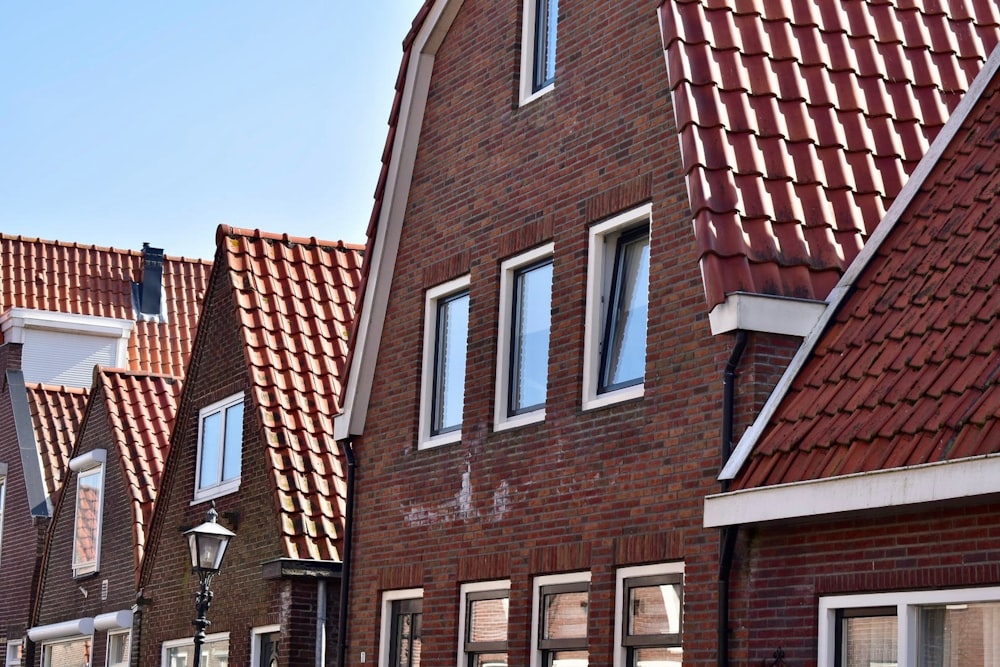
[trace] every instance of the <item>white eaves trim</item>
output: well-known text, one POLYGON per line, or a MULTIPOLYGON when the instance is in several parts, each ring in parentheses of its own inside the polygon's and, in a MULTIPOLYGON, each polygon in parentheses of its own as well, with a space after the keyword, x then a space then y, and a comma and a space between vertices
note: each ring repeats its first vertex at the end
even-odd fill
POLYGON ((838 310, 856 281, 907 208, 952 141, 990 81, 1000 67, 1000 46, 992 53, 981 71, 972 84, 891 206, 883 220, 827 298, 827 307, 799 349, 753 423, 743 435, 733 453, 718 477, 720 481, 733 480, 750 454, 758 439, 769 424, 795 378, 809 358, 831 319, 838 310))
POLYGON ((827 302, 821 301, 739 292, 727 294, 726 300, 713 308, 709 315, 712 335, 718 335, 738 330, 804 337, 808 335, 827 307, 827 302))
POLYGON ((436 53, 465 0, 438 0, 431 7, 410 47, 410 57, 405 75, 395 137, 391 149, 381 211, 376 224, 365 293, 362 300, 360 318, 344 397, 342 414, 334 419, 334 438, 340 440, 363 432, 386 314, 388 301, 424 114, 436 53))
POLYGON ((707 528, 760 523, 778 520, 814 517, 879 508, 890 508, 975 497, 1000 493, 1000 454, 989 454, 984 456, 814 480, 749 489, 708 496, 705 500, 703 525, 707 528))
POLYGON ((135 324, 132 320, 30 309, 17 307, 9 309, 0 315, 0 328, 6 342, 25 343, 25 329, 41 329, 53 331, 77 333, 106 337, 128 339, 135 324))

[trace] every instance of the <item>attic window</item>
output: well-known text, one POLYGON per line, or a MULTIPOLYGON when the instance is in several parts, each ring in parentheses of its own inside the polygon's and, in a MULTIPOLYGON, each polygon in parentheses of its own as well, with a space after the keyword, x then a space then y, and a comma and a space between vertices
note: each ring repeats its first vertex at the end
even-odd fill
POLYGON ((131 286, 133 311, 137 320, 142 321, 167 322, 166 296, 163 284, 163 274, 164 254, 163 249, 150 247, 149 244, 143 244, 143 273, 141 282, 133 282, 131 286))
POLYGON ((244 402, 244 394, 240 393, 203 408, 200 413, 199 428, 198 457, 194 501, 198 502, 228 494, 238 490, 241 478, 244 402))
POLYGON ((73 576, 77 577, 96 572, 99 566, 103 502, 104 464, 106 460, 106 452, 102 449, 97 449, 72 459, 69 464, 70 469, 77 474, 72 565, 73 576))

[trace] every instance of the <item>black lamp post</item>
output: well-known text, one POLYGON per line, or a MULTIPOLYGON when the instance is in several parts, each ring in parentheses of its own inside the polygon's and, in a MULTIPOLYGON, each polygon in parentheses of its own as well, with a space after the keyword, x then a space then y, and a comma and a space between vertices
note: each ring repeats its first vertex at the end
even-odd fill
POLYGON ((191 624, 195 625, 193 667, 200 667, 201 649, 206 635, 205 630, 210 624, 206 616, 214 594, 209 589, 211 578, 219 572, 230 541, 236 534, 217 523, 218 515, 213 502, 207 513, 205 522, 184 532, 188 542, 192 569, 199 577, 200 584, 199 591, 195 596, 197 617, 191 624))

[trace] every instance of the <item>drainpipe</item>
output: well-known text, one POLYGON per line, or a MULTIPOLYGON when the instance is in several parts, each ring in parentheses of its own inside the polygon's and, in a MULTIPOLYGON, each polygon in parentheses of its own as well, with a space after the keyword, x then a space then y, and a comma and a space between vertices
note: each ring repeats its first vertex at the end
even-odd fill
MULTIPOLYGON (((717 659, 718 667, 729 667, 729 651, 728 632, 730 576, 738 531, 738 525, 724 527, 721 532, 718 583, 717 659)), ((737 334, 735 343, 724 371, 721 461, 723 467, 731 456, 733 432, 735 393, 735 377, 738 366, 747 345, 748 337, 746 331, 740 330, 737 334)), ((722 492, 728 491, 729 481, 722 481, 722 492)))
POLYGON ((353 451, 353 447, 350 439, 344 439, 339 442, 347 464, 347 491, 345 515, 345 526, 340 587, 340 601, 338 635, 338 659, 337 666, 342 667, 346 666, 349 593, 352 545, 356 462, 353 451))
POLYGON ((317 579, 317 607, 315 661, 315 667, 324 667, 326 658, 326 637, 327 615, 327 583, 325 579, 321 577, 317 579))

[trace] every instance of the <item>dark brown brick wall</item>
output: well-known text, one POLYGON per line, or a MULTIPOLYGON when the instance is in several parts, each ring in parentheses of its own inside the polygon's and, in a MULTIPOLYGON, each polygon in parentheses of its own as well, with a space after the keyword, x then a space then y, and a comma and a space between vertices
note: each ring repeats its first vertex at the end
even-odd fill
MULTIPOLYGON (((701 529, 703 495, 718 490, 722 372, 733 337, 711 337, 694 245, 654 3, 561 2, 555 91, 517 109, 521 2, 466 1, 437 54, 364 435, 357 439, 358 503, 347 664, 376 663, 381 593, 391 588, 424 587, 422 665, 453 665, 456 653, 459 584, 480 579, 510 578, 510 664, 528 665, 532 577, 561 571, 588 570, 592 573, 589 630, 591 665, 612 663, 614 574, 619 566, 685 560, 685 664, 714 664, 718 533, 701 529), (597 221, 652 201, 651 273, 645 397, 585 413, 581 407, 588 228, 597 221), (555 243, 548 400, 545 422, 494 434, 492 430, 500 261, 546 240, 555 243), (422 451, 416 450, 425 289, 467 271, 471 276, 471 312, 462 442, 422 451)), ((761 365, 786 355, 781 344, 764 344, 754 362, 760 382, 773 382, 778 376, 761 365)), ((740 401, 757 401, 760 391, 743 389, 740 401)))

